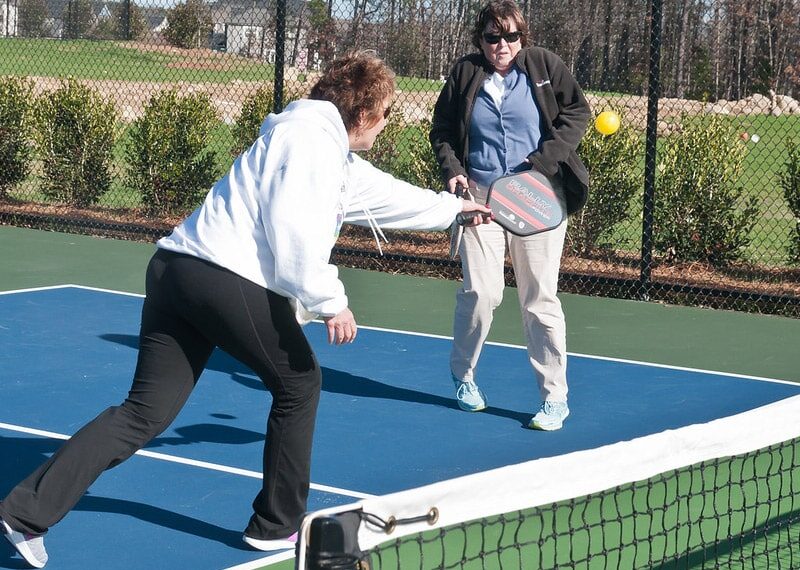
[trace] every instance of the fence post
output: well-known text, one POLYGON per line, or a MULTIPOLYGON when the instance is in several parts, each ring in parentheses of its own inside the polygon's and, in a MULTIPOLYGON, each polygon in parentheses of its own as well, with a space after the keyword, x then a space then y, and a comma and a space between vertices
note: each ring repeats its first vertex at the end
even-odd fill
POLYGON ((274 98, 274 112, 278 113, 283 110, 284 82, 285 39, 286 37, 286 0, 277 0, 276 13, 275 57, 274 98))
POLYGON ((649 301, 650 293, 653 243, 652 242, 656 164, 656 155, 658 112, 658 101, 660 94, 660 50, 662 38, 662 0, 650 0, 650 43, 647 111, 643 206, 642 225, 642 243, 640 265, 640 299, 649 301))
POLYGON ((123 30, 124 40, 131 40, 131 7, 130 0, 124 0, 123 5, 123 20, 124 18, 123 30))

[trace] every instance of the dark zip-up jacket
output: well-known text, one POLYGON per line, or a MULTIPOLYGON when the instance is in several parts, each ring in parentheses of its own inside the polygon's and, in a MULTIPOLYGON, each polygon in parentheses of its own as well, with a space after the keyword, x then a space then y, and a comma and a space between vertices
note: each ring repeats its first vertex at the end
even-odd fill
MULTIPOLYGON (((567 209, 570 214, 578 211, 584 206, 588 197, 589 174, 575 151, 590 121, 590 107, 578 84, 564 63, 556 54, 539 47, 525 47, 516 55, 515 64, 528 75, 540 112, 543 136, 540 149, 529 154, 527 158, 533 168, 549 176, 561 175, 564 184, 567 209)), ((435 105, 430 140, 445 182, 458 175, 467 176, 468 136, 473 106, 478 91, 494 70, 482 53, 473 53, 462 58, 455 64, 435 105)))

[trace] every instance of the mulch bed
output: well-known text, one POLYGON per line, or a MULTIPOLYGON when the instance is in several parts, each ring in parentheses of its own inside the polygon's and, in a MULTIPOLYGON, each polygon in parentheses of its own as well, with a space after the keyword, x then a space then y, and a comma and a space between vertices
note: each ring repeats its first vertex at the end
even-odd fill
MULTIPOLYGON (((644 289, 641 282, 642 272, 638 255, 628 252, 602 251, 589 256, 576 256, 566 252, 562 262, 562 290, 584 294, 632 298, 645 298, 680 303, 800 316, 800 268, 771 268, 740 263, 724 267, 717 267, 702 263, 667 263, 656 258, 650 268, 649 288, 644 289)), ((334 262, 342 266, 449 279, 461 279, 460 263, 448 259, 449 239, 444 232, 386 232, 391 242, 382 245, 385 256, 379 255, 371 233, 367 228, 344 226, 334 254, 334 262)), ((168 218, 147 216, 140 211, 99 208, 84 208, 16 201, 8 198, 0 198, 0 223, 25 227, 91 234, 130 240, 151 242, 169 232, 183 217, 177 216, 168 218)), ((507 270, 507 284, 514 285, 513 270, 507 270)))

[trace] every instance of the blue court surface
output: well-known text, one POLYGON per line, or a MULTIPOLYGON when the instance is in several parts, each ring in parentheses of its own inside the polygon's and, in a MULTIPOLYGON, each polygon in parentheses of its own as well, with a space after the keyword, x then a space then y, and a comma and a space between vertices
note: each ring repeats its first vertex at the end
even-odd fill
MULTIPOLYGON (((570 354, 569 367, 571 416, 562 431, 546 433, 524 429, 539 400, 524 348, 487 344, 477 376, 489 400, 489 409, 476 415, 459 411, 454 402, 448 367, 450 339, 396 331, 361 328, 356 343, 343 347, 327 346, 324 327, 314 322, 305 329, 322 363, 324 380, 314 448, 310 510, 353 502, 361 497, 392 492, 505 465, 595 447, 734 414, 800 393, 800 384, 570 354)), ((257 377, 222 352, 216 352, 188 403, 172 426, 137 456, 101 476, 73 511, 46 537, 51 569, 180 568, 204 569, 255 568, 292 556, 287 552, 270 555, 245 549, 240 532, 250 515, 250 503, 258 489, 263 435, 270 399, 257 377)), ((0 294, 0 459, 0 497, 56 450, 61 442, 108 406, 120 403, 127 393, 135 362, 141 296, 67 286, 0 294)), ((6 542, 0 540, 0 568, 26 567, 6 542)))

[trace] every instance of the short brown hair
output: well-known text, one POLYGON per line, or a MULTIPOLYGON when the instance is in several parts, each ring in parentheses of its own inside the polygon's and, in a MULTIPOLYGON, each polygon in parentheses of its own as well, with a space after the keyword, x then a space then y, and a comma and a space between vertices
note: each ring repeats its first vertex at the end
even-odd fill
POLYGON ((520 39, 522 48, 527 46, 529 41, 529 30, 520 10, 516 4, 511 0, 491 0, 479 13, 472 32, 472 43, 476 48, 481 49, 481 41, 484 31, 492 22, 498 30, 502 32, 509 32, 506 20, 510 20, 516 24, 517 30, 522 34, 520 39))
POLYGON ((352 51, 333 61, 310 91, 309 99, 330 101, 337 107, 348 132, 352 131, 358 124, 360 117, 377 121, 384 113, 383 104, 393 96, 395 89, 395 72, 372 51, 352 51))

